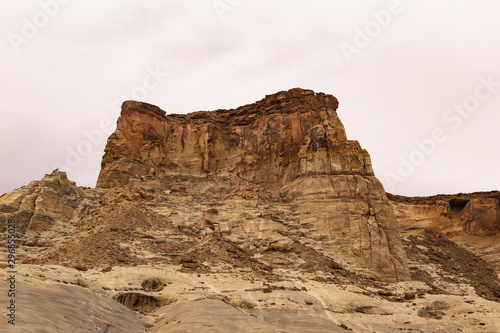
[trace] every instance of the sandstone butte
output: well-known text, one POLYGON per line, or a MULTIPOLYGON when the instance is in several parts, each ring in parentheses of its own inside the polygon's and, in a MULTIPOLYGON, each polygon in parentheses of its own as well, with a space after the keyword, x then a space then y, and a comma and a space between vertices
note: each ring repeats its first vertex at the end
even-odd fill
MULTIPOLYGON (((89 329, 114 332, 339 332, 477 332, 500 331, 500 283, 497 276, 500 271, 500 191, 412 198, 388 194, 373 172, 369 154, 357 141, 349 140, 337 114, 338 100, 330 95, 297 88, 269 95, 258 102, 230 110, 169 114, 154 105, 133 101, 124 101, 115 132, 108 139, 96 188, 79 187, 57 169, 42 179, 0 196, 0 232, 6 234, 8 218, 17 220, 19 287, 25 291, 18 302, 30 319, 18 319, 25 331, 53 331, 76 332, 89 329), (46 313, 45 305, 57 310, 46 313)), ((6 259, 0 259, 0 265, 7 267, 6 259)), ((2 292, 1 304, 8 302, 2 292)))
MULTIPOLYGON (((128 184, 130 179, 149 175, 161 180, 170 176, 187 176, 201 178, 215 178, 233 175, 272 192, 295 207, 293 211, 304 228, 305 237, 321 241, 321 248, 333 257, 343 256, 353 264, 370 269, 385 279, 394 281, 410 279, 404 251, 398 235, 394 216, 381 184, 374 175, 369 155, 356 141, 347 140, 345 130, 337 114, 338 102, 335 97, 303 89, 294 89, 269 96, 259 102, 232 110, 221 110, 213 112, 197 112, 184 115, 167 115, 156 106, 126 100, 115 132, 109 138, 96 187, 108 188, 128 184)), ((228 235, 232 233, 233 226, 229 226, 228 235)))

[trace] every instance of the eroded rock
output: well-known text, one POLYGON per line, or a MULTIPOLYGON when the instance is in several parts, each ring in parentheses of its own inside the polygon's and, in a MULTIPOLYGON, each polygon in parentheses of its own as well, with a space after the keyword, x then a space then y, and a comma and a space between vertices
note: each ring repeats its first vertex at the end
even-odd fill
POLYGON ((51 174, 47 174, 39 181, 34 181, 27 185, 15 190, 0 196, 0 232, 5 232, 7 219, 15 219, 17 232, 20 234, 25 232, 30 233, 45 231, 55 227, 70 229, 73 227, 70 223, 78 223, 89 216, 93 209, 97 207, 99 194, 94 190, 84 190, 68 179, 65 172, 54 170, 51 174))
POLYGON ((460 218, 466 233, 479 236, 489 236, 494 235, 500 232, 500 213, 499 200, 495 198, 479 198, 477 199, 472 199, 468 202, 463 211, 460 218))
MULTIPOLYGON (((108 140, 97 185, 103 188, 133 184, 146 180, 167 180, 171 177, 188 177, 209 181, 234 176, 243 183, 233 194, 248 200, 261 199, 263 191, 268 191, 270 196, 290 205, 290 213, 297 216, 297 228, 302 229, 305 237, 302 241, 310 241, 324 254, 331 257, 341 256, 349 265, 369 268, 377 278, 395 281, 410 278, 405 256, 397 231, 395 218, 382 186, 373 173, 369 154, 355 141, 347 140, 344 128, 336 112, 338 101, 333 96, 302 89, 293 89, 268 96, 261 101, 231 110, 219 110, 211 112, 196 112, 185 115, 166 114, 161 109, 148 104, 130 101, 124 102, 116 130, 108 140)), ((247 249, 264 242, 276 247, 291 242, 275 231, 287 232, 282 222, 264 217, 258 218, 260 224, 242 222, 237 230, 234 222, 222 220, 221 214, 212 209, 200 220, 205 229, 204 233, 221 235, 247 249), (260 240, 253 239, 257 227, 260 240)), ((187 186, 175 185, 168 189, 172 195, 188 196, 190 185, 187 181, 187 186)), ((179 229, 195 235, 201 227, 191 223, 184 225, 180 223, 179 229)))

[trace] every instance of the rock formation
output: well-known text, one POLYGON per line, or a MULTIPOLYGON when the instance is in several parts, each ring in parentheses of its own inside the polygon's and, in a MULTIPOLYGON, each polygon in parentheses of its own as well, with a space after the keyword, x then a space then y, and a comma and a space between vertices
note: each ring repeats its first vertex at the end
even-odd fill
POLYGON ((34 181, 29 184, 11 192, 5 194, 0 197, 0 231, 5 233, 7 218, 15 218, 18 233, 27 233, 42 232, 56 227, 70 229, 73 227, 71 223, 78 223, 87 216, 92 209, 97 206, 96 197, 88 191, 86 192, 74 183, 68 180, 66 173, 55 170, 50 174, 46 174, 40 181, 34 181))
POLYGON ((261 101, 232 110, 220 110, 209 112, 196 112, 185 115, 167 114, 157 107, 143 103, 131 101, 124 102, 116 131, 109 137, 97 186, 107 188, 126 184, 131 177, 152 176, 159 178, 182 175, 199 177, 233 175, 268 188, 281 187, 292 182, 301 176, 338 174, 349 175, 373 176, 369 154, 355 141, 348 141, 343 127, 336 113, 338 102, 335 97, 303 89, 294 89, 268 96, 261 101))
POLYGON ((461 215, 461 223, 463 224, 465 232, 472 235, 483 236, 490 236, 500 233, 500 216, 499 199, 493 198, 483 198, 479 199, 471 199, 465 207, 461 215))
MULTIPOLYGON (((500 332, 500 231, 499 206, 500 192, 464 194, 411 198, 387 194, 373 172, 368 153, 355 141, 348 140, 336 111, 339 102, 332 96, 294 88, 237 109, 174 115, 146 103, 124 101, 117 128, 108 140, 96 188, 83 188, 68 180, 64 172, 56 170, 39 180, 0 196, 0 234, 6 237, 8 220, 16 220, 16 261, 19 317, 16 328, 24 332, 47 331, 75 332, 90 331, 123 332, 404 332, 500 332)), ((0 270, 0 291, 9 288, 7 269, 0 270)), ((0 269, 9 267, 6 252, 0 258, 0 269)), ((0 292, 0 304, 8 304, 7 292, 0 292)))
POLYGON ((418 210, 421 214, 425 215, 425 219, 431 224, 441 229, 452 226, 466 234, 482 236, 492 236, 500 234, 500 191, 495 191, 491 192, 480 192, 468 194, 444 195, 439 195, 427 197, 414 197, 416 198, 387 194, 395 209, 399 207, 401 212, 400 218, 412 220, 415 217, 410 215, 406 217, 405 214, 418 210), (440 219, 438 224, 435 219, 440 219))
POLYGON ((491 263, 500 275, 500 212, 499 208, 500 196, 500 190, 491 192, 480 192, 467 194, 445 195, 440 195, 425 197, 409 197, 387 194, 390 201, 403 234, 413 234, 427 228, 441 233, 450 239, 467 248, 491 263))
POLYGON ((232 110, 219 110, 211 112, 196 112, 185 115, 167 115, 157 107, 143 103, 130 101, 124 102, 116 130, 109 138, 96 187, 107 188, 129 184, 134 179, 156 178, 160 180, 175 176, 188 176, 205 179, 234 176, 279 195, 282 200, 293 204, 297 228, 304 229, 305 236, 328 256, 345 259, 348 264, 364 267, 388 280, 404 280, 409 278, 405 256, 397 233, 395 219, 381 183, 374 176, 369 155, 357 142, 347 140, 344 128, 337 114, 338 100, 332 96, 303 89, 294 89, 269 96, 258 102, 232 110))

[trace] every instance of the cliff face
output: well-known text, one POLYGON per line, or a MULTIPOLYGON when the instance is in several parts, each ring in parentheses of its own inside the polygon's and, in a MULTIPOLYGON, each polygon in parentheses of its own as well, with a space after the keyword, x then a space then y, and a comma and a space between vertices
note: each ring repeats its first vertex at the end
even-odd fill
POLYGON ((439 195, 427 197, 409 197, 387 194, 398 215, 402 223, 411 223, 415 225, 415 220, 421 221, 426 221, 428 227, 455 234, 460 233, 468 235, 481 236, 491 236, 500 235, 500 191, 494 191, 490 192, 479 192, 467 194, 445 195, 439 195), (411 212, 422 214, 422 217, 415 219, 411 212))
POLYGON ((102 169, 97 183, 98 187, 110 187, 126 184, 131 177, 152 176, 159 178, 181 175, 201 177, 234 174, 245 180, 268 187, 281 186, 305 175, 354 174, 373 177, 369 156, 356 141, 348 141, 343 127, 336 113, 338 102, 335 97, 323 94, 316 94, 311 90, 294 89, 269 96, 258 102, 231 110, 221 110, 210 112, 196 112, 185 115, 167 115, 157 107, 143 103, 128 101, 123 104, 116 131, 109 138, 102 164, 102 169))
MULTIPOLYGON (((256 332, 284 331, 289 332, 436 332, 436 319, 442 332, 477 331, 479 325, 489 331, 500 332, 500 239, 499 192, 447 195, 422 198, 410 198, 387 194, 373 173, 368 153, 355 141, 348 141, 336 112, 337 100, 331 96, 297 88, 236 109, 168 116, 156 106, 130 101, 124 103, 116 132, 109 138, 96 189, 78 187, 57 169, 40 180, 0 196, 0 232, 3 248, 7 246, 7 220, 16 220, 16 279, 21 293, 15 304, 24 314, 16 324, 24 332, 44 331, 194 332, 215 331, 256 332)), ((0 269, 0 289, 9 290, 11 271, 0 269)), ((0 258, 0 268, 11 267, 5 252, 0 258)), ((0 293, 0 304, 10 304, 6 293, 0 293)))
POLYGON ((467 194, 443 195, 424 197, 409 197, 387 194, 398 221, 399 228, 403 235, 414 234, 426 229, 434 230, 479 255, 489 263, 500 273, 500 191, 492 191, 490 192, 479 192, 467 194))
MULTIPOLYGON (((282 202, 293 204, 288 208, 294 215, 294 227, 303 231, 304 239, 326 255, 344 260, 346 265, 361 266, 382 278, 390 280, 407 280, 409 276, 406 259, 396 228, 396 221, 381 184, 374 176, 369 155, 357 142, 347 140, 344 128, 336 112, 338 105, 336 97, 301 89, 294 89, 269 96, 258 102, 231 110, 219 110, 211 112, 197 112, 185 115, 167 115, 157 107, 143 103, 128 101, 123 104, 117 128, 108 141, 97 186, 107 188, 132 184, 139 180, 165 180, 170 177, 189 176, 199 179, 216 179, 222 177, 233 176, 269 192, 282 202)), ((229 228, 226 237, 231 238, 234 232, 229 228)))

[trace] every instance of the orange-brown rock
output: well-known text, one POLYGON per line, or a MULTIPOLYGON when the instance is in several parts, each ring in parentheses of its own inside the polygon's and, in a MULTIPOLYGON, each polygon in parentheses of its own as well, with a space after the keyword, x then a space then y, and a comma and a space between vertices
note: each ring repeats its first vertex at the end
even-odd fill
POLYGON ((500 191, 493 191, 491 192, 479 192, 468 194, 461 193, 453 195, 440 195, 425 197, 409 197, 387 194, 387 195, 395 209, 398 213, 398 217, 402 223, 410 222, 416 225, 415 221, 420 221, 417 223, 420 227, 424 226, 437 230, 443 230, 453 228, 453 232, 461 231, 466 234, 481 236, 491 236, 500 234, 500 191))
MULTIPOLYGON (((189 176, 199 180, 220 179, 224 177, 236 177, 247 183, 245 194, 246 199, 257 199, 259 189, 268 190, 282 203, 289 205, 282 208, 295 218, 287 223, 302 231, 302 241, 349 267, 364 267, 367 274, 388 280, 405 280, 409 278, 405 254, 400 241, 393 212, 381 184, 374 175, 369 155, 357 142, 347 140, 344 128, 336 112, 338 105, 336 97, 303 89, 293 89, 268 96, 259 102, 230 110, 220 110, 209 112, 196 112, 185 115, 166 114, 161 109, 148 104, 131 101, 124 102, 116 130, 108 140, 97 187, 105 188, 134 184, 143 180, 167 180, 172 177, 189 176)), ((270 221, 268 225, 258 227, 249 222, 235 229, 235 222, 218 222, 207 215, 200 223, 210 222, 212 230, 219 230, 222 236, 235 242, 242 237, 241 230, 245 230, 247 238, 253 232, 264 241, 286 244, 287 240, 275 233, 284 228, 283 221, 270 221)), ((242 246, 253 247, 249 242, 243 242, 242 246)))
MULTIPOLYGON (((479 329, 500 333, 500 274, 499 192, 477 193, 415 198, 387 195, 371 169, 369 156, 356 141, 348 141, 336 112, 337 104, 335 97, 294 88, 237 109, 168 116, 155 106, 136 102, 125 102, 117 131, 109 140, 97 189, 79 187, 58 170, 0 197, 0 244, 12 253, 12 236, 7 238, 7 220, 16 219, 15 259, 17 294, 15 307, 23 311, 15 326, 22 332, 54 331, 181 332, 229 331, 240 332, 411 332, 475 332, 479 329), (380 283, 384 281, 410 280, 403 283, 380 283)), ((12 256, 6 250, 0 260, 0 290, 11 289, 12 256)), ((9 304, 8 293, 0 293, 0 303, 9 304)))
POLYGON ((483 236, 489 236, 497 234, 500 232, 500 215, 499 200, 495 198, 479 198, 477 199, 471 199, 465 207, 461 215, 461 223, 463 224, 465 232, 472 235, 483 236))
POLYGON ((425 229, 431 229, 439 232, 451 240, 463 246, 477 254, 490 263, 500 273, 500 211, 499 207, 500 197, 500 191, 492 191, 490 192, 479 192, 467 194, 461 193, 453 195, 438 195, 426 197, 409 197, 387 194, 395 213, 399 225, 399 229, 403 236, 416 234, 425 229))
POLYGON ((294 89, 269 96, 259 102, 231 110, 219 110, 211 112, 196 112, 185 115, 168 114, 156 107, 145 103, 130 101, 123 102, 121 116, 118 121, 117 130, 109 137, 97 185, 99 187, 110 187, 126 184, 131 177, 152 176, 159 178, 174 175, 186 175, 199 177, 234 174, 246 180, 270 187, 283 185, 291 182, 300 176, 310 175, 351 174, 373 176, 369 155, 356 141, 348 141, 343 127, 336 113, 338 103, 335 97, 303 89, 294 89))

